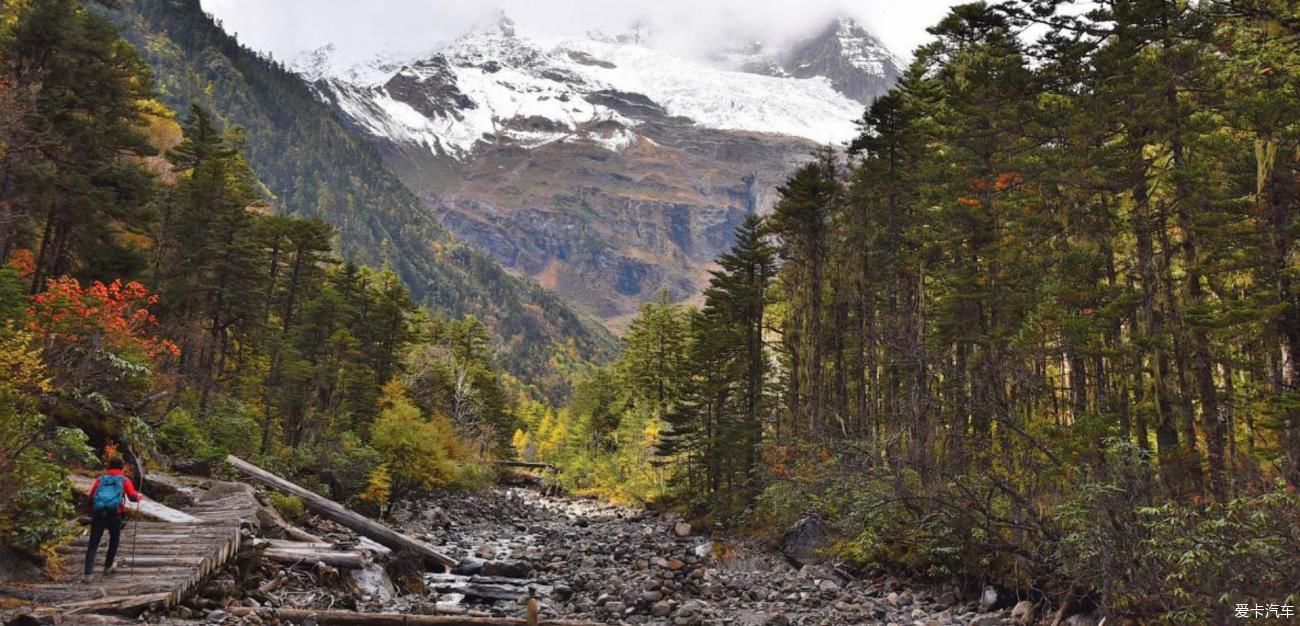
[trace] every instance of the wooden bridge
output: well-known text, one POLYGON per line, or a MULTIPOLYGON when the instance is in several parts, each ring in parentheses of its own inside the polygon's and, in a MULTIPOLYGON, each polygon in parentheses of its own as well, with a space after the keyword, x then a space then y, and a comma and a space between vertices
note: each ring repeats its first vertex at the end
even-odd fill
POLYGON ((247 528, 256 531, 258 505, 250 488, 236 483, 219 483, 203 494, 199 503, 186 509, 183 515, 162 516, 182 520, 169 522, 132 520, 123 530, 118 555, 121 564, 114 574, 102 575, 102 565, 107 546, 107 536, 101 543, 95 577, 90 584, 81 583, 81 570, 88 539, 87 531, 58 551, 66 565, 66 574, 59 580, 33 584, 0 582, 0 596, 32 603, 32 614, 62 616, 96 613, 134 613, 150 608, 165 608, 175 605, 197 588, 207 576, 220 569, 237 556, 247 528))

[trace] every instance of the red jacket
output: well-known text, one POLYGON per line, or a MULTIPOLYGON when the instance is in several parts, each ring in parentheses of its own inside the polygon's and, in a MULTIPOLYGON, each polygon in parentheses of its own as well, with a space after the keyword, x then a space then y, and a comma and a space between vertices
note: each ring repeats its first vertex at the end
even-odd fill
MULTIPOLYGON (((139 502, 142 496, 135 488, 130 478, 125 478, 123 487, 126 495, 132 502, 139 502)), ((95 493, 99 486, 99 479, 96 479, 88 495, 92 504, 92 513, 95 493)), ((107 475, 118 476, 124 476, 124 471, 120 469, 111 469, 107 471, 107 475)), ((119 514, 125 514, 125 503, 119 506, 119 514)))

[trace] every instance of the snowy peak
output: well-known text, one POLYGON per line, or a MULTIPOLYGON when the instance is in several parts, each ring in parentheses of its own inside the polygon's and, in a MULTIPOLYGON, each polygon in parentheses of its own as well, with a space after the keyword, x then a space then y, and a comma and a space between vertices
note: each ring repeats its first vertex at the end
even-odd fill
POLYGON ((301 76, 309 82, 313 82, 336 75, 339 70, 335 67, 337 52, 337 47, 331 43, 315 49, 306 51, 300 54, 290 62, 289 66, 291 71, 301 76))
POLYGON ((843 18, 787 53, 753 40, 729 47, 709 62, 691 60, 650 46, 651 26, 641 22, 625 33, 611 37, 599 33, 542 44, 502 12, 437 51, 413 57, 381 54, 367 62, 343 68, 332 45, 309 51, 291 65, 354 125, 379 139, 464 161, 483 145, 510 145, 530 149, 556 142, 583 142, 617 152, 638 144, 644 136, 638 127, 666 116, 708 129, 754 132, 835 144, 852 138, 863 103, 888 89, 897 72, 894 58, 863 27, 843 18), (615 100, 640 99, 646 106, 630 109, 609 104, 612 93, 615 100))
POLYGON ((800 78, 819 76, 829 79, 840 92, 862 103, 867 103, 887 91, 902 73, 902 62, 863 26, 851 18, 842 16, 836 18, 819 33, 796 44, 783 59, 783 67, 792 76, 800 78))
POLYGON ((521 68, 537 64, 544 56, 544 51, 529 38, 522 34, 513 20, 505 12, 500 12, 495 19, 476 27, 450 44, 442 53, 453 63, 462 66, 482 67, 491 71, 502 66, 521 68))
POLYGON ((357 63, 347 63, 342 60, 335 44, 327 44, 316 49, 303 52, 289 62, 289 69, 298 74, 310 83, 321 81, 335 80, 354 85, 378 85, 386 81, 403 67, 407 59, 417 55, 392 51, 383 51, 375 53, 367 60, 357 63))

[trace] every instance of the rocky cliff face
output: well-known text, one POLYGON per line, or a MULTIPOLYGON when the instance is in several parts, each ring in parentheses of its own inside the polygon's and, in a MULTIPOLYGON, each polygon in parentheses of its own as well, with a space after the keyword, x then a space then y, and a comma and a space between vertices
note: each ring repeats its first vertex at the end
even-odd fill
POLYGON ((857 94, 871 94, 893 79, 886 63, 850 43, 866 32, 838 20, 829 31, 800 45, 782 60, 754 48, 750 66, 734 68, 685 60, 647 46, 648 29, 643 25, 627 35, 568 39, 542 44, 505 17, 435 52, 402 62, 386 59, 340 71, 333 67, 328 49, 306 55, 294 66, 349 125, 375 142, 404 182, 438 213, 449 229, 518 274, 529 276, 617 329, 661 289, 680 301, 696 297, 707 281, 713 258, 730 246, 733 228, 749 213, 769 210, 776 200, 774 188, 820 143, 839 143, 852 137, 863 105, 857 94))
POLYGON ((862 103, 868 103, 886 92, 902 74, 902 63, 862 26, 850 19, 838 18, 822 32, 797 44, 783 59, 783 69, 795 78, 828 77, 837 91, 862 103))

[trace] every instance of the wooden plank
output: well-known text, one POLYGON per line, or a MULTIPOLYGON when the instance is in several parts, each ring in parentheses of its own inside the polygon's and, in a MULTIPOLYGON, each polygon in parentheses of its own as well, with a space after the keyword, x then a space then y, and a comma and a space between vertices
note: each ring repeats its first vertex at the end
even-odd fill
POLYGON ((166 592, 102 598, 64 604, 52 612, 57 615, 73 615, 85 613, 114 612, 135 612, 156 605, 167 606, 170 594, 166 592))
MULTIPOLYGON (((191 593, 204 579, 237 556, 241 540, 241 528, 247 524, 256 524, 257 503, 250 488, 245 485, 223 484, 225 489, 205 492, 219 496, 183 513, 196 521, 187 524, 143 521, 128 522, 118 553, 124 564, 112 575, 99 577, 88 585, 75 580, 26 585, 0 582, 0 594, 29 599, 39 614, 59 616, 86 613, 114 613, 135 614, 151 606, 170 607, 191 593)), ((84 552, 88 537, 84 534, 58 551, 73 560, 84 552)))
POLYGON ((407 550, 449 568, 457 564, 456 560, 439 552, 427 544, 400 533, 382 524, 356 513, 337 503, 231 455, 226 458, 227 463, 250 478, 286 493, 299 497, 309 509, 324 517, 330 519, 395 550, 407 550))

